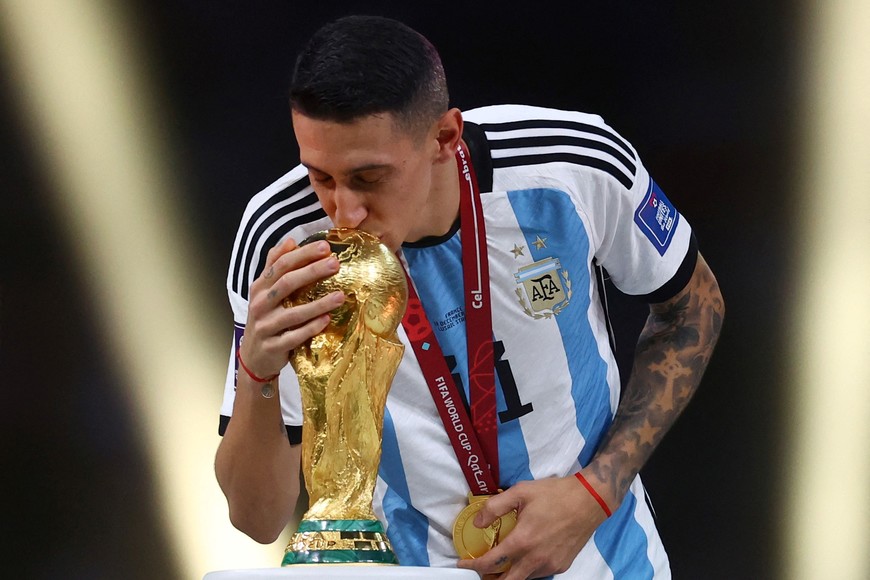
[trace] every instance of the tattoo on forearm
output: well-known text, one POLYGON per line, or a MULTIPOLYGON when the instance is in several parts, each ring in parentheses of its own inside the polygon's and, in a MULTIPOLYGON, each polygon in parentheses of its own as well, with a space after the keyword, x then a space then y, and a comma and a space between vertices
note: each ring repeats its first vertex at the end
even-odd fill
POLYGON ((623 497, 635 475, 645 463, 666 432, 686 406, 694 393, 709 361, 722 326, 724 304, 715 279, 708 268, 699 269, 692 281, 679 297, 666 303, 654 306, 638 341, 633 370, 613 423, 591 466, 602 481, 608 482, 614 497, 623 497))

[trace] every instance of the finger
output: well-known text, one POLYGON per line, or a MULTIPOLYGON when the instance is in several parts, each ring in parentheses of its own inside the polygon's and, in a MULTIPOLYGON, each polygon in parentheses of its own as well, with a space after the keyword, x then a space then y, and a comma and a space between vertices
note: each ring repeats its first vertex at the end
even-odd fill
POLYGON ((488 575, 499 574, 500 580, 523 580, 534 577, 538 577, 537 567, 532 560, 528 558, 526 553, 516 552, 516 548, 510 545, 501 544, 478 559, 470 561, 476 564, 473 568, 481 575, 488 575))
POLYGON ((328 325, 330 321, 329 315, 322 315, 315 318, 310 319, 303 325, 288 329, 278 336, 278 344, 277 348, 290 355, 292 351, 309 339, 315 336, 324 330, 328 325))
MULTIPOLYGON (((345 295, 340 291, 336 291, 309 303, 305 303, 290 307, 284 307, 280 305, 266 305, 267 298, 258 299, 258 305, 271 308, 255 322, 249 320, 247 332, 255 333, 262 340, 270 340, 269 344, 263 345, 271 351, 282 350, 287 340, 283 340, 277 343, 272 339, 284 337, 288 331, 294 330, 307 324, 316 318, 326 315, 339 306, 346 300, 345 295)), ((325 328, 325 324, 318 330, 321 331, 325 328)))
POLYGON ((497 546, 480 557, 473 559, 462 559, 456 564, 460 568, 473 570, 483 576, 503 573, 512 563, 511 557, 508 553, 508 549, 501 546, 497 546))
MULTIPOLYGON (((264 376, 275 374, 287 363, 292 351, 314 336, 322 332, 328 325, 330 321, 328 310, 344 301, 343 293, 337 292, 323 298, 318 304, 313 303, 300 307, 286 309, 294 318, 299 319, 299 323, 277 322, 271 320, 264 325, 260 325, 262 339, 260 345, 253 353, 249 352, 243 356, 249 361, 249 368, 270 368, 271 372, 257 375, 264 376), (302 317, 299 313, 300 310, 304 311, 302 317)), ((242 349, 253 342, 246 340, 242 344, 242 349)))
POLYGON ((327 256, 299 268, 284 273, 272 286, 267 295, 271 305, 276 306, 280 303, 289 308, 289 303, 284 302, 286 298, 298 290, 316 282, 331 277, 339 271, 340 263, 334 255, 327 256))
POLYGON ((288 237, 283 241, 269 250, 263 272, 264 278, 270 278, 274 276, 274 263, 284 254, 292 251, 298 247, 298 245, 292 237, 288 237))
POLYGON ((339 291, 335 291, 314 301, 297 305, 287 308, 282 308, 278 310, 279 314, 277 320, 274 324, 277 326, 276 331, 289 328, 292 329, 306 324, 313 319, 327 314, 344 303, 346 298, 343 292, 339 291))
POLYGON ((303 267, 309 264, 332 254, 331 248, 328 242, 322 240, 301 246, 298 246, 291 250, 283 253, 278 256, 274 264, 275 273, 279 277, 284 274, 303 267))
POLYGON ((480 528, 484 528, 490 525, 498 518, 514 510, 518 511, 521 504, 521 498, 515 488, 513 488, 493 496, 484 502, 484 504, 475 517, 473 522, 476 527, 480 528))
POLYGON ((301 268, 310 263, 330 255, 331 251, 328 243, 324 241, 317 242, 303 246, 299 246, 289 237, 286 241, 268 251, 266 264, 260 276, 253 282, 251 290, 252 295, 258 291, 273 286, 285 273, 301 268))
POLYGON ((296 249, 281 256, 253 284, 251 290, 251 309, 255 312, 264 313, 273 309, 279 305, 296 290, 306 285, 333 275, 338 272, 340 265, 336 257, 330 253, 328 243, 318 243, 296 249))

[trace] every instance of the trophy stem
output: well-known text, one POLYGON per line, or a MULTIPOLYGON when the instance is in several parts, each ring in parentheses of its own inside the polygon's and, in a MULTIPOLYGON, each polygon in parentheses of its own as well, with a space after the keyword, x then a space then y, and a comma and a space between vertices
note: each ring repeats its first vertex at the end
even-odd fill
POLYGON ((303 520, 286 548, 282 566, 297 564, 399 564, 393 551, 381 523, 376 520, 303 520))

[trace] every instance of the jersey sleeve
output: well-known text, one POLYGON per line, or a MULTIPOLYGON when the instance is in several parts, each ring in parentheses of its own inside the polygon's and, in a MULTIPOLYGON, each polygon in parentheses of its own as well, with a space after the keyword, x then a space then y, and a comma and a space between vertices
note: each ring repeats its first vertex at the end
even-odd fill
POLYGON ((592 231, 595 261, 607 270, 614 284, 626 294, 638 296, 649 302, 660 302, 671 298, 684 288, 694 271, 698 250, 690 224, 650 176, 633 147, 596 116, 593 121, 602 129, 602 140, 611 140, 613 149, 621 154, 608 161, 604 153, 601 157, 619 170, 601 171, 587 166, 575 167, 572 173, 571 187, 578 212, 584 215, 592 231))
MULTIPOLYGON (((298 166, 252 198, 246 207, 235 239, 227 277, 227 292, 233 315, 233 337, 229 351, 223 399, 220 411, 219 433, 223 435, 232 415, 239 369, 237 353, 243 339, 248 312, 248 294, 251 283, 259 276, 268 250, 293 233, 294 218, 301 216, 319 218, 308 209, 313 199, 304 167, 298 166)), ((281 372, 279 378, 279 391, 283 418, 291 443, 301 443, 302 410, 298 381, 292 368, 288 363, 281 372)))
MULTIPOLYGON (((234 404, 239 368, 237 353, 243 339, 248 302, 230 290, 229 295, 233 311, 234 324, 232 344, 230 350, 224 389, 223 400, 220 411, 219 434, 223 436, 231 418, 234 404)), ((289 440, 293 444, 301 443, 301 427, 302 423, 301 398, 297 378, 291 366, 287 364, 280 373, 279 380, 279 389, 282 413, 289 440)))

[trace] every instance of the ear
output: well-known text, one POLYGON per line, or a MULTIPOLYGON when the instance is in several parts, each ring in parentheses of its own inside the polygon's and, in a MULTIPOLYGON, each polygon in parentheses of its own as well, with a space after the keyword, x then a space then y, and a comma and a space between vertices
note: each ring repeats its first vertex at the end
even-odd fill
POLYGON ((453 108, 445 112, 435 125, 435 137, 438 147, 437 156, 436 154, 437 161, 448 161, 453 159, 462 136, 463 126, 463 121, 461 113, 458 108, 453 108))

